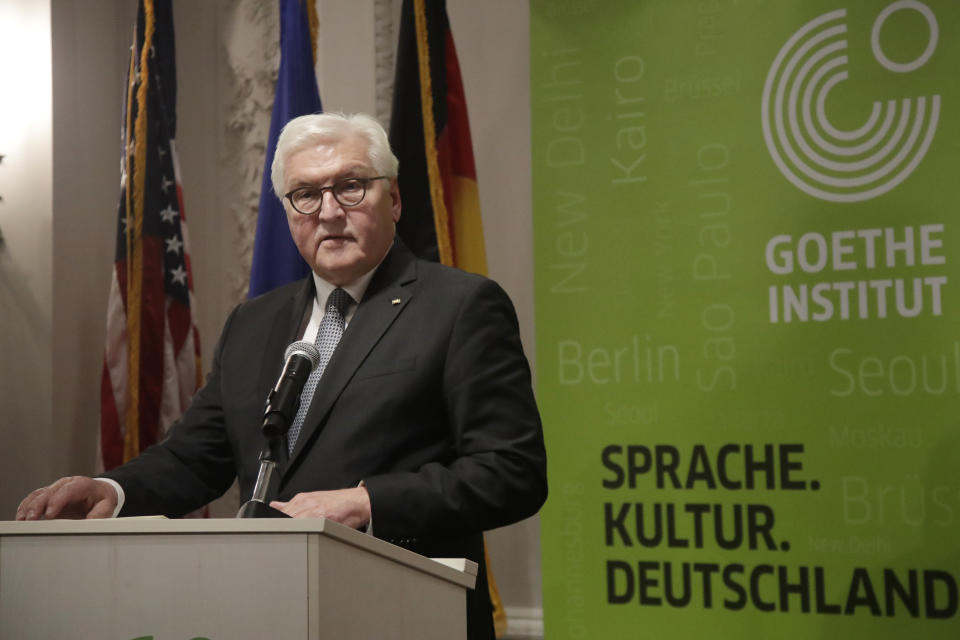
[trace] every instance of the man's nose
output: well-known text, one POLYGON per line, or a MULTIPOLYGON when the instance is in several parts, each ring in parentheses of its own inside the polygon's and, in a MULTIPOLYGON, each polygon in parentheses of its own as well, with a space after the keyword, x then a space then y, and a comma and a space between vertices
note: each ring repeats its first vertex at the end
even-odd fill
POLYGON ((322 219, 334 219, 345 215, 345 211, 343 207, 337 200, 333 194, 333 190, 323 191, 321 205, 318 217, 322 219))

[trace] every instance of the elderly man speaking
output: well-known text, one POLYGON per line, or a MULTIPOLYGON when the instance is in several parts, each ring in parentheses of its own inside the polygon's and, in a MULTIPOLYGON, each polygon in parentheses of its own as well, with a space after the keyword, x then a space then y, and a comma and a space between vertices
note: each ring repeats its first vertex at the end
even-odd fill
POLYGON ((492 280, 415 258, 394 234, 401 212, 396 160, 381 125, 367 115, 316 114, 293 119, 281 133, 272 167, 272 183, 284 206, 292 237, 313 275, 237 306, 225 322, 207 382, 165 439, 130 462, 97 478, 65 477, 28 495, 17 510, 17 519, 156 514, 180 516, 223 494, 237 477, 242 495, 250 495, 258 473, 263 403, 281 371, 285 347, 298 339, 314 342, 330 359, 305 387, 271 491, 270 505, 293 517, 324 517, 358 528, 371 526, 373 534, 429 556, 465 556, 481 565, 476 589, 467 596, 468 635, 472 639, 493 637, 481 533, 535 514, 546 498, 546 458, 540 419, 532 393, 529 367, 521 348, 515 311, 506 293, 492 280))

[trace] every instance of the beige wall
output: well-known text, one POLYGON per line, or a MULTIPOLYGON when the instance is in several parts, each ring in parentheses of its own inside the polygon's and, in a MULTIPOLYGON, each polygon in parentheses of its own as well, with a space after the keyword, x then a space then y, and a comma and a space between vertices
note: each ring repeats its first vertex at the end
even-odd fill
MULTIPOLYGON (((448 0, 448 7, 469 106, 490 276, 502 284, 517 308, 525 351, 534 365, 534 318, 530 144, 528 3, 515 0, 476 2, 468 0, 448 0)), ((539 518, 535 518, 487 535, 492 566, 510 615, 511 628, 538 632, 541 605, 539 518)))
POLYGON ((53 208, 50 167, 52 162, 50 70, 50 9, 47 3, 28 0, 11 0, 0 4, 0 153, 5 156, 0 166, 0 231, 5 239, 0 246, 0 404, 1 507, 10 515, 16 503, 12 497, 29 489, 34 480, 58 470, 59 452, 54 454, 56 435, 51 418, 52 360, 51 332, 52 306, 52 242, 53 208))
MULTIPOLYGON (((123 80, 135 9, 131 0, 5 0, 5 5, 28 6, 52 26, 52 112, 40 121, 49 123, 30 135, 29 160, 11 155, 0 167, 0 225, 9 245, 0 255, 0 448, 17 453, 0 474, 0 517, 9 517, 25 491, 65 474, 94 472, 98 424, 100 371, 119 186, 119 130, 123 80)), ((470 108, 490 275, 501 282, 516 303, 528 356, 533 356, 533 312, 529 150, 528 21, 526 2, 447 0, 470 108)), ((206 366, 222 322, 237 299, 238 239, 243 231, 234 211, 238 183, 250 177, 238 175, 226 115, 236 104, 222 39, 236 0, 175 3, 178 68, 178 142, 192 251, 198 319, 206 366)), ((319 0, 322 50, 318 72, 325 109, 376 111, 377 90, 373 82, 374 1, 319 0), (348 82, 360 68, 369 69, 369 83, 348 82)), ((489 535, 493 563, 506 604, 536 619, 540 604, 538 522, 534 519, 489 535)), ((29 96, 40 106, 51 97, 29 96)))

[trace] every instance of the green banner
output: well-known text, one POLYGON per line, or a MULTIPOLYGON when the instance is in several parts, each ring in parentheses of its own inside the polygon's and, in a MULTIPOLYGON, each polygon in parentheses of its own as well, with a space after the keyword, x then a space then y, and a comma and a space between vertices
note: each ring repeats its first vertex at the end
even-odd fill
POLYGON ((547 438, 551 495, 541 516, 546 638, 906 638, 960 638, 960 334, 960 221, 960 80, 960 6, 955 1, 535 0, 530 3, 532 136, 538 393, 547 438))

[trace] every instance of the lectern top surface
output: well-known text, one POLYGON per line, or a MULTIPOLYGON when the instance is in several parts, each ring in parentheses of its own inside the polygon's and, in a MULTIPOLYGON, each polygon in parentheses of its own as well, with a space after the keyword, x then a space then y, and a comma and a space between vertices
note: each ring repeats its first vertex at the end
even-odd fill
POLYGON ((437 561, 417 554, 356 530, 323 518, 311 519, 240 519, 226 518, 194 519, 173 519, 147 517, 88 520, 15 521, 0 521, 0 536, 114 535, 127 535, 228 534, 315 534, 329 537, 470 588, 474 586, 477 570, 476 563, 464 559, 437 561))

